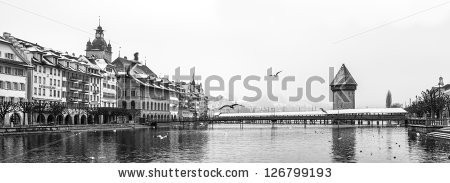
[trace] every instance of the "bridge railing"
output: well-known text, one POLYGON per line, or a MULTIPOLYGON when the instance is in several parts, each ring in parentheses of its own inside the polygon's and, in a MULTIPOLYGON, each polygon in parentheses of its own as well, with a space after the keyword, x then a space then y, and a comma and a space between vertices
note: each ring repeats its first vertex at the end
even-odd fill
POLYGON ((420 118, 408 118, 408 124, 411 125, 417 125, 431 127, 440 127, 449 126, 449 123, 450 119, 448 118, 442 119, 438 119, 420 118))

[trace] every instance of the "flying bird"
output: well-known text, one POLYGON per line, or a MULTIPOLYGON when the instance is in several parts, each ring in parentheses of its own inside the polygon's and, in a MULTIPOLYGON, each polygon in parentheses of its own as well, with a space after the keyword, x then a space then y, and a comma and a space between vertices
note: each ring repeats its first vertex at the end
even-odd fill
POLYGON ((273 74, 269 75, 269 76, 277 78, 280 72, 281 73, 283 71, 280 71, 278 72, 274 75, 273 74))
POLYGON ((233 109, 235 108, 233 107, 240 106, 245 107, 243 105, 237 104, 233 104, 231 105, 225 105, 219 108, 219 110, 223 110, 222 109, 227 107, 233 109))
POLYGON ((329 114, 322 108, 319 109, 326 114, 329 114))

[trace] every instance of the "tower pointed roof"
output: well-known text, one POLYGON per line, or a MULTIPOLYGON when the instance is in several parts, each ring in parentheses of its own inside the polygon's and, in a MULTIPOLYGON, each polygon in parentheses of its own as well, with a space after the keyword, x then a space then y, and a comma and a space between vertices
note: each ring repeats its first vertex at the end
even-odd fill
POLYGON ((191 85, 194 85, 195 87, 195 67, 193 73, 191 80, 191 85))
POLYGON ((330 84, 330 86, 347 85, 357 85, 356 81, 354 79, 346 67, 345 64, 343 64, 333 80, 330 84))

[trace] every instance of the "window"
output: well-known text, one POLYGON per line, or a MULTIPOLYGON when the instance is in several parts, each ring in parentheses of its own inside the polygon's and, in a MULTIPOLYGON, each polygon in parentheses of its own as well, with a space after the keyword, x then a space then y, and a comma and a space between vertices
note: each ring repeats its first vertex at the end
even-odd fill
POLYGON ((0 102, 5 102, 5 97, 1 96, 0 98, 0 102))
POLYGON ((46 79, 47 78, 43 77, 43 85, 47 84, 46 83, 46 79))
POLYGON ((54 74, 53 73, 53 69, 52 68, 48 69, 50 70, 50 75, 54 74))
MULTIPOLYGON (((52 85, 52 79, 50 79, 50 85, 52 85)), ((44 81, 44 83, 45 83, 45 82, 44 81)))
POLYGON ((39 84, 41 84, 41 77, 39 75, 39 84))
POLYGON ((14 99, 14 97, 10 97, 10 102, 14 102, 15 97, 14 99))
POLYGON ((49 96, 52 97, 52 90, 50 88, 49 92, 49 96))
POLYGON ((107 84, 105 83, 103 83, 103 87, 105 87, 106 89, 107 84))
POLYGON ((46 91, 45 88, 43 89, 42 90, 42 94, 44 97, 46 92, 44 91, 46 91))
POLYGON ((54 79, 54 86, 56 86, 56 79, 54 79))
POLYGON ((42 67, 40 65, 39 67, 39 72, 43 71, 42 70, 42 67))
POLYGON ((131 109, 135 109, 135 102, 133 101, 131 101, 131 109))
POLYGON ((65 97, 65 93, 66 92, 62 91, 62 97, 65 97))
POLYGON ((19 76, 23 76, 23 72, 25 72, 21 69, 14 69, 14 75, 19 76))
POLYGON ((131 91, 131 95, 132 97, 136 96, 136 91, 134 90, 131 91))
POLYGON ((4 81, 0 81, 0 89, 4 89, 3 82, 4 81))
POLYGON ((7 90, 11 90, 12 88, 11 89, 12 85, 11 87, 11 82, 6 82, 6 88, 7 90))
POLYGON ((34 87, 34 95, 38 94, 37 93, 37 89, 38 88, 34 87))
POLYGON ((7 74, 11 75, 11 68, 9 67, 5 67, 5 74, 7 74))
POLYGON ((59 69, 58 71, 58 75, 59 77, 61 73, 59 69))
POLYGON ((20 89, 21 91, 25 91, 25 84, 24 83, 20 83, 20 89))
POLYGON ((14 57, 15 55, 11 53, 5 53, 5 56, 7 59, 14 60, 14 57))
POLYGON ((34 83, 37 83, 37 76, 34 76, 34 83))
POLYGON ((39 88, 38 95, 41 96, 41 88, 39 88))
POLYGON ((19 90, 19 87, 18 83, 14 82, 13 85, 14 86, 14 90, 19 90))
POLYGON ((58 80, 58 88, 60 85, 60 80, 58 80))
MULTIPOLYGON (((0 66, 0 73, 3 73, 3 66, 0 66)), ((0 52, 0 54, 1 54, 1 53, 0 52)))
POLYGON ((56 97, 56 90, 53 90, 53 96, 56 97))
POLYGON ((44 65, 43 69, 43 73, 46 73, 46 67, 44 65))

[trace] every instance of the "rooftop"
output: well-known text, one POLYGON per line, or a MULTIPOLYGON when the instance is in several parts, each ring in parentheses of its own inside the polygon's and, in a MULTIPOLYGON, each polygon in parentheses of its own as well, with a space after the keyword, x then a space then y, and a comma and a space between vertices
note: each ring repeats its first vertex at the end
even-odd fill
POLYGON ((357 85, 356 81, 354 79, 346 67, 344 63, 336 75, 334 79, 330 84, 330 86, 345 85, 357 85))
POLYGON ((405 114, 407 113, 404 109, 400 108, 369 108, 365 109, 354 109, 332 110, 325 110, 325 112, 321 111, 315 111, 293 112, 282 112, 254 113, 232 113, 220 114, 219 117, 235 117, 248 116, 246 117, 255 116, 262 116, 260 117, 267 116, 314 116, 332 114, 405 114))

